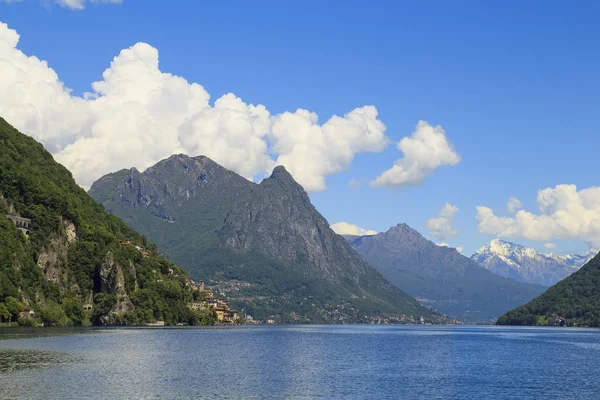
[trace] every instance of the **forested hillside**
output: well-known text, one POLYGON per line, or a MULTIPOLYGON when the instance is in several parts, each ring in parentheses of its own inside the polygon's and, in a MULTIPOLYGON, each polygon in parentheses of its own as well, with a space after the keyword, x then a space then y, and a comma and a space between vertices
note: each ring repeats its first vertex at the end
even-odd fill
POLYGON ((30 325, 43 322, 47 325, 88 325, 141 324, 163 319, 167 324, 183 323, 188 324, 211 323, 214 317, 210 311, 190 311, 186 305, 196 296, 184 271, 158 255, 155 246, 147 243, 144 237, 128 228, 120 219, 109 214, 76 184, 68 170, 56 162, 40 143, 17 131, 0 117, 0 322, 30 325), (27 231, 18 229, 15 223, 4 215, 32 220, 27 231))
POLYGON ((497 325, 550 325, 585 326, 600 327, 600 255, 597 255, 578 271, 551 287, 544 293, 530 302, 507 313, 498 319, 497 325))

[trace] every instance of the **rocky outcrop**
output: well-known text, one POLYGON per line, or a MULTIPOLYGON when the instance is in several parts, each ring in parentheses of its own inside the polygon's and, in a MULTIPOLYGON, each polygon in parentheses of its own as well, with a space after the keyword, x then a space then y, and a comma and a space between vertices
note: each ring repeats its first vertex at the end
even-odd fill
POLYGON ((38 256, 37 265, 42 271, 47 281, 55 283, 59 282, 61 275, 66 271, 63 271, 62 266, 65 262, 67 258, 69 249, 69 245, 77 240, 76 226, 69 220, 63 220, 64 231, 64 235, 61 233, 54 233, 48 244, 43 249, 38 256))
POLYGON ((73 222, 72 222, 68 220, 64 220, 63 223, 65 230, 66 239, 68 244, 70 244, 76 241, 77 239, 77 235, 76 228, 73 222))
POLYGON ((119 322, 119 318, 128 312, 133 311, 134 307, 130 300, 125 288, 125 278, 121 266, 115 262, 114 257, 112 252, 108 252, 105 257, 100 267, 99 273, 100 283, 100 289, 102 293, 111 294, 115 296, 115 301, 111 309, 100 318, 104 325, 114 325, 119 322))

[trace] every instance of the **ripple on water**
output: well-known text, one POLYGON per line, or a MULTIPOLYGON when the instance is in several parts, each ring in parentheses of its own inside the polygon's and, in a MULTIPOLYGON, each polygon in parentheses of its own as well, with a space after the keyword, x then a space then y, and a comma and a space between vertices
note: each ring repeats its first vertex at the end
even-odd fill
POLYGON ((70 354, 54 351, 36 350, 2 349, 0 352, 0 373, 6 373, 17 372, 25 370, 38 369, 51 367, 69 362, 76 362, 78 358, 70 354))

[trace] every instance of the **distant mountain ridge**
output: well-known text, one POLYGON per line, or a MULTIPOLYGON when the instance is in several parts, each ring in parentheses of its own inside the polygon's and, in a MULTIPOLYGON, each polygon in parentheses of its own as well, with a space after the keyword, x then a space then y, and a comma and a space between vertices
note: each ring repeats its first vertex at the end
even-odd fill
POLYGON ((157 244, 161 251, 187 269, 192 277, 206 279, 218 292, 227 293, 233 305, 261 320, 272 319, 281 322, 371 322, 381 317, 403 322, 417 322, 422 317, 430 321, 440 321, 441 316, 431 311, 384 279, 382 275, 362 260, 353 248, 331 230, 327 222, 312 205, 306 192, 283 167, 276 167, 271 176, 256 184, 222 167, 208 158, 174 155, 141 172, 135 169, 124 170, 101 177, 88 192, 110 212, 124 219, 126 223, 144 233, 157 244))
POLYGON ((539 284, 545 286, 550 286, 565 278, 575 272, 599 252, 592 250, 582 255, 559 255, 554 253, 546 254, 538 252, 534 249, 495 238, 472 255, 471 259, 483 267, 496 274, 523 282, 539 284))
POLYGON ((418 232, 405 224, 398 224, 386 232, 350 239, 351 245, 373 266, 394 284, 413 296, 443 313, 461 319, 472 321, 491 321, 511 309, 532 299, 545 289, 541 286, 522 283, 493 274, 461 254, 455 249, 438 245, 426 239, 418 232))

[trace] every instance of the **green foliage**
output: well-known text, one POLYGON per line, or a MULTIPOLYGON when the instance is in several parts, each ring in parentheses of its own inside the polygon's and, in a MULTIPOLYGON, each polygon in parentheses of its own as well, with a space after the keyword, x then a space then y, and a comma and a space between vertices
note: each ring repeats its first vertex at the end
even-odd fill
POLYGON ((4 303, 0 303, 0 322, 9 322, 11 319, 12 315, 4 303))
POLYGON ((15 298, 10 296, 4 299, 4 301, 5 306, 10 316, 10 320, 15 322, 18 318, 19 314, 23 309, 23 304, 15 298))
POLYGON ((34 319, 32 319, 28 317, 20 317, 17 322, 20 327, 36 327, 38 326, 38 322, 34 319))
POLYGON ((497 324, 502 325, 559 325, 563 323, 569 326, 585 326, 600 327, 600 255, 597 255, 578 271, 551 287, 544 293, 530 302, 507 313, 498 319, 497 324))
POLYGON ((63 299, 61 306, 66 316, 73 325, 81 326, 86 325, 87 319, 85 313, 83 309, 83 304, 81 300, 75 297, 63 299))
POLYGON ((118 302, 114 293, 101 293, 99 270, 106 255, 110 250, 124 273, 126 290, 137 308, 129 315, 119 316, 119 323, 144 323, 163 318, 168 324, 187 323, 192 317, 186 304, 192 297, 191 289, 184 286, 185 276, 183 271, 157 255, 155 246, 147 242, 146 238, 128 228, 123 221, 109 214, 76 184, 68 170, 54 161, 51 155, 36 140, 20 133, 0 117, 0 212, 8 212, 11 205, 21 216, 33 220, 29 239, 8 219, 0 215, 0 319, 16 321, 25 301, 38 311, 42 321, 47 325, 83 325, 102 322, 101 317, 109 313, 118 302), (37 265, 40 255, 49 251, 54 252, 59 273, 58 281, 52 282, 46 279, 42 270, 37 265), (77 235, 77 241, 67 244, 66 221, 73 222, 77 235), (133 246, 119 244, 125 238, 153 252, 147 259, 133 246), (93 312, 84 312, 83 305, 91 296, 95 297, 93 312), (169 267, 176 272, 175 276, 168 276, 169 267))
POLYGON ((42 320, 46 326, 64 326, 67 322, 67 317, 64 310, 60 306, 56 304, 52 304, 45 307, 40 310, 40 316, 42 320))

